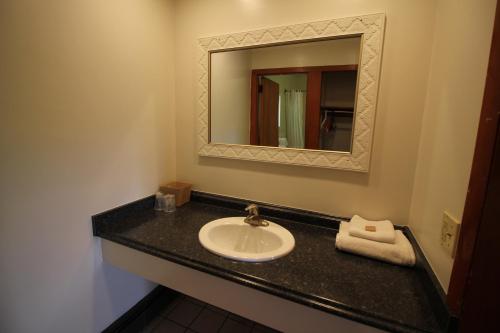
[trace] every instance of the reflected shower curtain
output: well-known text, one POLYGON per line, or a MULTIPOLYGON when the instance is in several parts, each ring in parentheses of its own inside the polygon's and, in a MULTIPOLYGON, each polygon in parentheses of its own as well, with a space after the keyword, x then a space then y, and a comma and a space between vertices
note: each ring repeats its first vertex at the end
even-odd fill
POLYGON ((288 148, 304 148, 305 138, 305 109, 306 91, 300 90, 284 90, 284 110, 286 122, 286 134, 288 141, 288 148))

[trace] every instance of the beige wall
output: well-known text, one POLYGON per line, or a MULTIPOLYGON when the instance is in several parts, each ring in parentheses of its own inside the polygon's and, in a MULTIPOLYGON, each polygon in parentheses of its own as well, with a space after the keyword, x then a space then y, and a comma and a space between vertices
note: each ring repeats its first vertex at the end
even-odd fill
POLYGON ((251 87, 251 53, 247 50, 238 50, 240 51, 214 53, 211 57, 211 101, 210 118, 211 124, 211 142, 238 144, 250 144, 249 130, 250 129, 251 87))
POLYGON ((439 0, 437 5, 435 33, 425 109, 421 134, 417 168, 415 177, 410 215, 410 225, 445 290, 448 288, 453 261, 441 248, 439 242, 442 215, 444 209, 460 220, 463 212, 480 112, 489 54, 496 0, 487 0, 479 2, 474 0, 439 0))
POLYGON ((319 0, 312 2, 290 2, 285 0, 265 1, 237 1, 221 0, 205 1, 187 0, 176 2, 176 68, 183 68, 182 72, 176 72, 176 117, 177 135, 177 179, 190 181, 199 190, 265 201, 346 216, 356 213, 372 218, 391 218, 395 223, 406 224, 408 217, 412 184, 417 155, 418 141, 428 73, 434 17, 434 1, 364 1, 348 2, 337 0, 319 0), (196 92, 196 51, 198 37, 318 20, 381 12, 386 12, 387 22, 371 170, 369 174, 242 161, 199 157, 196 148, 197 97, 196 92))
POLYGON ((252 69, 292 67, 354 64, 358 64, 360 45, 360 37, 347 38, 315 42, 285 45, 274 47, 267 47, 252 49, 250 50, 251 56, 252 69))
POLYGON ((0 3, 0 237, 0 332, 99 332, 132 306, 154 287, 151 283, 102 262, 98 240, 92 237, 90 215, 153 193, 159 183, 175 178, 175 144, 173 102, 172 7, 167 0, 81 1, 31 1, 5 0, 0 3))

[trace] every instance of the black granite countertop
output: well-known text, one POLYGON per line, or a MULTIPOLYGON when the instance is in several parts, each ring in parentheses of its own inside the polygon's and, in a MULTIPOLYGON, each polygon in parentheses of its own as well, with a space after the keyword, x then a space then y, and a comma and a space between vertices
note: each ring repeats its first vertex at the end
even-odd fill
POLYGON ((202 247, 198 240, 198 232, 203 225, 217 218, 235 216, 244 216, 242 208, 246 202, 194 192, 191 202, 177 209, 175 213, 167 214, 153 210, 154 197, 150 197, 110 211, 93 216, 94 235, 98 236, 156 256, 315 308, 386 330, 398 332, 447 332, 450 318, 440 290, 409 230, 403 230, 416 249, 418 265, 414 268, 397 266, 338 251, 334 246, 339 220, 325 215, 270 206, 264 206, 261 212, 267 219, 285 227, 294 235, 296 243, 294 250, 288 255, 273 261, 258 263, 249 263, 230 260, 211 253, 202 247))

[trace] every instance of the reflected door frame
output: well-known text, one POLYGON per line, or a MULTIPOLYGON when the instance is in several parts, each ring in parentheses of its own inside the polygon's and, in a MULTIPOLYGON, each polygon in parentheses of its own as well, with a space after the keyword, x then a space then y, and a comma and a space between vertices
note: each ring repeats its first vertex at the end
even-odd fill
POLYGON ((323 72, 343 71, 353 71, 358 70, 358 64, 352 64, 348 65, 314 66, 256 69, 252 70, 251 81, 251 105, 250 128, 250 145, 260 145, 259 141, 258 112, 258 104, 259 84, 258 77, 262 75, 270 75, 307 74, 306 114, 305 117, 305 149, 319 149, 319 135, 321 100, 321 84, 323 72))

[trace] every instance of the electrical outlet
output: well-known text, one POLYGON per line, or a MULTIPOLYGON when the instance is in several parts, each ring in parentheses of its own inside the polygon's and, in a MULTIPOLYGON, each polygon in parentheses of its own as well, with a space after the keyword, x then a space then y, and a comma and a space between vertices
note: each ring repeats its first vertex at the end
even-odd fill
POLYGON ((455 255, 456 248, 460 226, 460 222, 455 218, 451 216, 448 212, 444 211, 442 220, 441 239, 441 245, 449 255, 453 258, 455 255))

